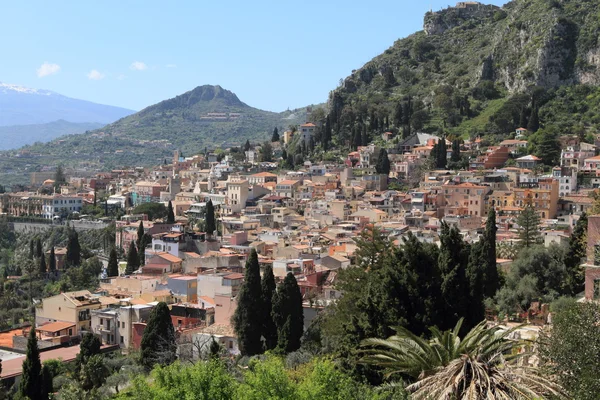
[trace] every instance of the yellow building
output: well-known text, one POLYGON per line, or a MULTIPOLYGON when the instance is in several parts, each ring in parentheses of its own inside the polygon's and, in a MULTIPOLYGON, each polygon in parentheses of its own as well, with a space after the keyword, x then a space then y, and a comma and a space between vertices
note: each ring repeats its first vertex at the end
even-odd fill
POLYGON ((66 322, 74 324, 74 328, 69 328, 68 335, 72 336, 77 335, 82 331, 91 331, 91 310, 101 309, 106 307, 98 296, 94 296, 87 290, 63 293, 47 298, 43 299, 41 303, 36 306, 36 325, 42 325, 54 322, 66 322))
POLYGON ((523 207, 528 204, 532 204, 542 219, 547 219, 556 217, 558 202, 558 181, 550 178, 546 179, 541 179, 527 187, 514 188, 514 206, 523 207))

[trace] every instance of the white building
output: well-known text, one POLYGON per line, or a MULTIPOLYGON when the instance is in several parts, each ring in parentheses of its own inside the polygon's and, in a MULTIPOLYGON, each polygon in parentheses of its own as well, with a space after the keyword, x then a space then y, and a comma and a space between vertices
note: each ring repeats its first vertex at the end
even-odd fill
POLYGON ((75 212, 79 213, 82 209, 82 198, 77 196, 60 195, 58 194, 53 196, 52 200, 44 203, 43 208, 43 218, 52 219, 56 216, 60 217, 64 217, 75 212))

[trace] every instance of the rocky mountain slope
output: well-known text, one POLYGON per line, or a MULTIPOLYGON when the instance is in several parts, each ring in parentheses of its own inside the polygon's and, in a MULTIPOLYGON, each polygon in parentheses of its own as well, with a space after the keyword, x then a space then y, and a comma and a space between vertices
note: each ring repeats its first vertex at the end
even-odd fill
POLYGON ((460 4, 439 12, 427 13, 424 19, 424 30, 397 41, 383 53, 353 72, 330 96, 329 103, 334 126, 342 141, 351 141, 357 129, 396 129, 406 134, 415 130, 460 135, 487 135, 498 138, 506 135, 520 125, 538 117, 542 126, 558 125, 562 129, 575 129, 598 133, 600 121, 592 107, 586 107, 586 102, 596 103, 599 93, 596 85, 600 84, 600 18, 600 0, 513 0, 502 7, 480 4, 460 4), (567 98, 572 105, 571 110, 564 104, 567 98))

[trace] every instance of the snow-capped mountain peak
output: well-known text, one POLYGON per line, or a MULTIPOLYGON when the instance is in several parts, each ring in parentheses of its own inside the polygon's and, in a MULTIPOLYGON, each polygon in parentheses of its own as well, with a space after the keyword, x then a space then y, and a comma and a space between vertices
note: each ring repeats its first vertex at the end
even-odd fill
POLYGON ((49 96, 55 93, 47 90, 42 90, 29 88, 21 86, 14 84, 9 84, 0 82, 0 93, 9 93, 13 92, 27 94, 33 94, 49 96))

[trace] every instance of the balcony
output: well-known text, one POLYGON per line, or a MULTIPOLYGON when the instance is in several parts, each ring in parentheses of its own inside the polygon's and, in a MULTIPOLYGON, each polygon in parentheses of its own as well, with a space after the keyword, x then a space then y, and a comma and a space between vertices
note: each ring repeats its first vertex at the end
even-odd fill
POLYGON ((115 326, 108 327, 100 324, 96 326, 96 332, 100 332, 113 333, 115 328, 115 326))

